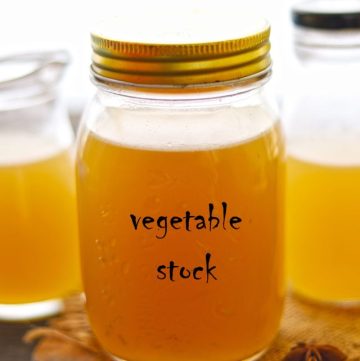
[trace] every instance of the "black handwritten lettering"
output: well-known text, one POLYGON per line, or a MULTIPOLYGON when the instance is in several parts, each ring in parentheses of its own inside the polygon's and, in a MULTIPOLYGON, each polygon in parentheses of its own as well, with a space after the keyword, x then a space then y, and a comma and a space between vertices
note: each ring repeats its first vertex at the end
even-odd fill
POLYGON ((198 216, 194 218, 196 219, 194 220, 198 221, 197 225, 196 226, 197 229, 206 229, 206 224, 205 220, 203 216, 198 216))
POLYGON ((167 233, 167 217, 163 216, 160 216, 158 219, 157 224, 158 228, 164 230, 162 236, 156 235, 156 238, 161 239, 165 238, 165 237, 167 233))
POLYGON ((184 267, 181 267, 180 272, 180 277, 181 277, 185 279, 189 278, 191 275, 191 271, 188 269, 184 267))
POLYGON ((175 229, 180 229, 180 227, 181 226, 177 227, 174 225, 182 222, 182 218, 180 217, 174 216, 173 218, 172 216, 170 223, 172 228, 173 227, 175 229))
POLYGON ((167 267, 169 270, 169 274, 171 282, 172 281, 174 281, 174 270, 175 268, 179 268, 179 266, 175 265, 175 262, 174 261, 170 261, 170 263, 169 267, 167 267))
POLYGON ((152 229, 152 227, 149 227, 146 225, 154 222, 154 218, 147 216, 148 217, 144 217, 142 222, 144 227, 147 229, 152 229))
POLYGON ((226 225, 225 227, 226 219, 227 208, 227 204, 226 202, 222 202, 223 214, 223 229, 226 230, 226 225))
POLYGON ((185 219, 186 229, 187 231, 191 231, 190 226, 190 219, 193 218, 194 218, 189 211, 186 211, 184 219, 185 219))
POLYGON ((138 221, 136 217, 136 216, 132 214, 130 216, 131 219, 135 230, 137 230, 139 223, 141 219, 141 217, 139 217, 138 221))
POLYGON ((230 225, 233 229, 237 229, 236 230, 240 228, 240 226, 236 227, 235 224, 240 223, 242 221, 241 218, 234 216, 236 217, 232 217, 230 220, 230 225))
POLYGON ((192 278, 197 281, 203 280, 208 284, 210 279, 217 280, 217 278, 213 272, 215 272, 216 266, 210 266, 211 257, 211 253, 206 253, 205 260, 205 268, 200 266, 194 267, 193 269, 178 265, 174 261, 170 261, 168 266, 162 265, 157 268, 158 273, 157 277, 159 280, 163 280, 168 279, 173 282, 178 281, 182 279, 188 279, 192 278), (206 275, 203 273, 206 272, 206 275))
POLYGON ((209 219, 208 217, 209 223, 209 229, 210 231, 218 227, 220 221, 218 217, 214 216, 213 215, 214 206, 211 202, 209 205, 209 219), (214 226, 213 223, 214 220, 216 222, 214 226))
POLYGON ((166 278, 166 274, 164 270, 166 269, 166 266, 165 265, 162 265, 158 266, 157 270, 159 274, 158 274, 157 278, 161 280, 167 279, 166 278))
POLYGON ((217 229, 227 230, 227 225, 236 230, 240 228, 239 223, 243 220, 237 216, 233 216, 228 219, 228 204, 225 202, 221 202, 221 214, 215 214, 215 206, 212 202, 208 204, 208 217, 204 217, 203 215, 193 215, 190 210, 185 211, 185 216, 181 217, 177 215, 172 217, 161 215, 156 219, 150 216, 138 217, 132 213, 130 217, 135 230, 139 230, 142 223, 143 229, 150 230, 157 228, 156 238, 161 239, 165 238, 168 234, 169 229, 178 230, 184 229, 189 232, 195 229, 200 230, 206 229, 210 231, 217 229), (153 226, 155 222, 157 227, 153 226))
POLYGON ((213 277, 216 281, 217 279, 212 272, 215 268, 216 270, 216 266, 210 267, 210 263, 211 255, 210 253, 206 253, 206 281, 208 284, 209 280, 209 276, 213 277))
POLYGON ((195 280, 200 280, 201 278, 202 277, 198 277, 197 274, 198 272, 202 272, 203 271, 203 267, 195 267, 193 271, 193 275, 195 280))
MULTIPOLYGON (((156 238, 160 240, 166 238, 171 230, 181 230, 189 232, 196 230, 216 231, 214 234, 222 230, 226 231, 229 229, 238 230, 241 228, 242 218, 236 215, 230 217, 229 214, 228 202, 222 201, 220 207, 212 202, 208 203, 207 215, 197 214, 193 214, 190 210, 186 210, 184 216, 178 215, 173 216, 161 215, 157 217, 149 216, 142 216, 138 217, 134 214, 130 214, 131 223, 135 231, 141 230, 148 231, 153 231, 156 238)), ((204 266, 189 267, 176 264, 174 260, 169 261, 168 265, 166 264, 159 265, 157 268, 157 279, 162 280, 169 280, 172 282, 191 279, 198 281, 202 280, 207 283, 218 280, 217 275, 217 266, 212 263, 212 254, 206 251, 204 266)))

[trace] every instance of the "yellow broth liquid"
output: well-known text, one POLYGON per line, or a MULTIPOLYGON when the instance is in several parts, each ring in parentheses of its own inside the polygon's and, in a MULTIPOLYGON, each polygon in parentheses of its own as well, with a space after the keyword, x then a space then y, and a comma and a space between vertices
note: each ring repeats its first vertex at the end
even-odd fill
POLYGON ((278 146, 279 136, 277 128, 273 128, 253 139, 227 147, 204 150, 148 150, 128 147, 107 141, 93 133, 89 134, 79 157, 77 173, 82 269, 88 312, 92 327, 102 345, 112 354, 123 359, 141 361, 242 360, 266 348, 277 333, 283 300, 282 227, 282 182, 283 156, 278 146), (186 211, 207 217, 210 202, 214 204, 214 215, 221 216, 223 201, 228 203, 228 216, 240 216, 242 221, 238 230, 219 227, 211 231, 207 229, 187 231, 182 223, 180 230, 169 228, 166 237, 158 239, 163 230, 140 227, 135 231, 130 216, 184 216, 186 211), (174 280, 158 278, 157 266, 172 262, 191 270, 198 266, 205 267, 206 252, 211 254, 211 266, 216 266, 214 273, 217 280, 210 276, 207 282, 203 272, 200 280, 180 278, 178 268, 174 272, 174 280))
MULTIPOLYGON (((333 145, 334 151, 329 153, 337 152, 333 160, 334 164, 318 161, 314 162, 297 158, 290 154, 287 165, 287 211, 286 228, 288 244, 288 268, 291 284, 294 291, 303 296, 326 302, 360 301, 360 259, 360 164, 352 163, 350 158, 359 153, 350 148, 344 153, 341 146, 333 145), (349 163, 341 165, 341 159, 337 162, 338 155, 345 154, 349 163)), ((317 154, 321 159, 321 149, 317 149, 317 154)), ((307 145, 310 150, 313 145, 307 145)))
MULTIPOLYGON (((78 256, 77 222, 75 199, 75 190, 74 173, 69 150, 61 150, 39 158, 31 159, 19 163, 14 153, 42 153, 52 147, 47 143, 32 139, 25 138, 18 142, 18 151, 14 147, 5 151, 9 153, 7 157, 0 145, 0 243, 1 247, 0 258, 0 303, 7 304, 14 304, 27 303, 58 298, 66 295, 70 292, 79 289, 80 281, 78 256)), ((4 138, 3 147, 7 148, 5 142, 10 143, 17 140, 4 138)))

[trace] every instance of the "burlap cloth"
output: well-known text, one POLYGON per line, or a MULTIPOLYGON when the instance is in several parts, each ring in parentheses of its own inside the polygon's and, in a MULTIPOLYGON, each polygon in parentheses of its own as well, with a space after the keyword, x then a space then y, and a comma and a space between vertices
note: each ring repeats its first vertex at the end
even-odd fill
POLYGON ((260 360, 267 361, 282 360, 291 347, 300 342, 334 345, 345 353, 351 361, 360 361, 360 308, 339 308, 311 303, 289 296, 286 302, 285 311, 280 333, 267 354, 260 360))
MULTIPOLYGON (((313 304, 289 296, 286 302, 284 316, 279 335, 267 353, 261 360, 266 361, 277 361, 282 360, 292 347, 300 342, 323 344, 329 344, 337 347, 347 355, 349 361, 360 361, 360 308, 342 308, 313 304)), ((50 321, 49 328, 34 329, 24 336, 25 343, 40 339, 34 350, 33 361, 108 361, 109 359, 101 349, 91 332, 81 299, 77 297, 67 301, 64 314, 50 321)))

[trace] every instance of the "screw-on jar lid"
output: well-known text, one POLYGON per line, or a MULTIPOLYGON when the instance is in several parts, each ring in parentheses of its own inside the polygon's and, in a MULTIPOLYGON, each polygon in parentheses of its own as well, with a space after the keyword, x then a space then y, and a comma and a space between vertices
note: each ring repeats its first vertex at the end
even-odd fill
POLYGON ((186 9, 183 14, 175 11, 169 14, 136 14, 136 18, 124 15, 105 20, 99 23, 92 33, 92 44, 93 52, 92 72, 98 77, 131 83, 150 85, 184 85, 236 80, 266 71, 270 68, 271 62, 269 54, 270 46, 269 40, 270 28, 268 24, 264 19, 235 12, 227 9, 226 14, 222 11, 215 12, 208 9, 192 10, 186 9))
POLYGON ((292 12, 292 19, 295 24, 302 27, 327 30, 358 29, 360 29, 360 0, 308 0, 310 1, 301 2, 293 7, 292 12))

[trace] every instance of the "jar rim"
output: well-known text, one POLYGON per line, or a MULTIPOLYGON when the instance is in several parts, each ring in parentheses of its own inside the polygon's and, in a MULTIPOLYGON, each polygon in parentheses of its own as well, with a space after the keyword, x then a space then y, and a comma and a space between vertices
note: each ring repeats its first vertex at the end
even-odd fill
POLYGON ((243 78, 219 82, 181 85, 182 84, 143 84, 127 82, 121 80, 104 77, 97 73, 90 67, 91 80, 93 84, 106 92, 121 95, 130 93, 139 98, 160 97, 167 95, 171 97, 171 95, 178 96, 185 98, 194 96, 208 98, 217 97, 217 94, 224 92, 243 93, 259 88, 267 83, 271 77, 272 73, 272 63, 269 67, 257 73, 243 78))

